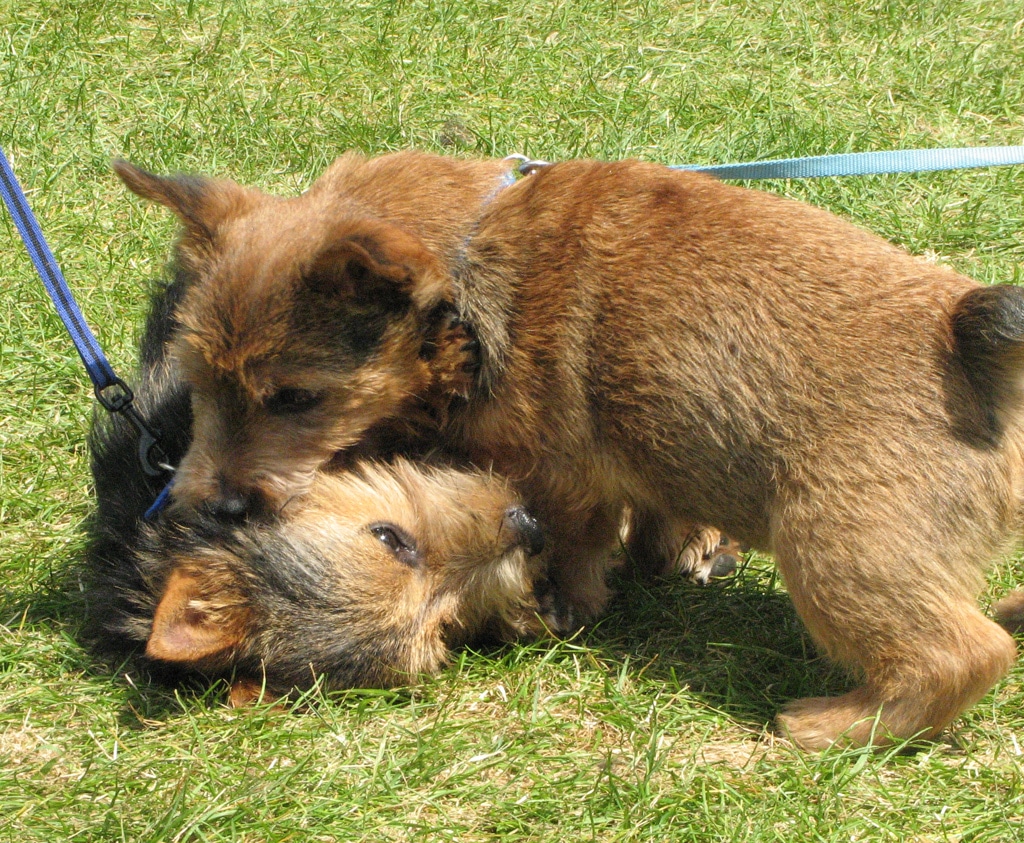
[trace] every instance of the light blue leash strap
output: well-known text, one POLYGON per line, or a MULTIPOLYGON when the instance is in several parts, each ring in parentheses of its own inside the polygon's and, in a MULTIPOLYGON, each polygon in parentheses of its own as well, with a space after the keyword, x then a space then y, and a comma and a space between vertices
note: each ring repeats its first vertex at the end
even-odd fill
POLYGON ((672 169, 701 172, 722 179, 788 179, 936 171, 1024 164, 1024 146, 1000 146, 888 151, 840 154, 733 164, 703 166, 697 165, 674 165, 672 169))

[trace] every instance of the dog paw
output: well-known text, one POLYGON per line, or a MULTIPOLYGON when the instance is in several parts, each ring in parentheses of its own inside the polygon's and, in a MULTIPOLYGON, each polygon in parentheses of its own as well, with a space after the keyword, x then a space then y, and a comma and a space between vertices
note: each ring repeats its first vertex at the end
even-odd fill
POLYGON ((536 615, 539 626, 536 633, 562 637, 570 635, 578 631, 584 625, 579 619, 578 613, 570 601, 567 601, 561 591, 553 586, 550 581, 545 579, 535 584, 534 593, 538 605, 536 615))
POLYGON ((736 572, 743 549, 736 541, 714 529, 702 527, 697 529, 696 534, 677 556, 676 568, 692 582, 703 585, 732 576, 736 572))
POLYGON ((850 724, 849 716, 832 717, 831 712, 833 701, 827 698, 807 698, 789 703, 783 711, 776 716, 776 727, 779 733, 798 747, 806 751, 822 751, 836 743, 842 733, 850 724))
POLYGON ((431 346, 429 359, 434 376, 434 391, 440 394, 468 398, 475 384, 480 365, 480 345, 471 328, 459 318, 457 313, 450 311, 443 314, 434 340, 431 346))
POLYGON ((883 707, 883 700, 875 696, 865 686, 838 697, 817 697, 800 699, 789 702, 776 717, 776 725, 780 734, 805 751, 821 751, 834 746, 846 747, 883 746, 916 734, 922 737, 933 736, 937 729, 926 729, 920 714, 927 709, 927 700, 921 699, 892 701, 883 707), (895 735, 886 724, 890 718, 899 726, 895 735))
POLYGON ((633 516, 626 545, 628 555, 635 569, 646 576, 682 576, 694 583, 703 585, 729 577, 736 572, 743 547, 714 528, 698 525, 673 527, 655 518, 638 515, 633 516))

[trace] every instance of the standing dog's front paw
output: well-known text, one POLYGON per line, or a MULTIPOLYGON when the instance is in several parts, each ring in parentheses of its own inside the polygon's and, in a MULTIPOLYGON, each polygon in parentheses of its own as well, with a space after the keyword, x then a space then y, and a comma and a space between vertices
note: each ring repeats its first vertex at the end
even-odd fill
POLYGON ((447 311, 441 317, 434 339, 425 349, 433 374, 432 392, 440 396, 468 398, 474 388, 480 367, 480 345, 471 328, 453 311, 447 311))
POLYGON ((744 550, 739 543, 712 527, 689 524, 671 524, 647 513, 637 512, 631 515, 626 543, 627 554, 635 570, 648 577, 680 575, 693 582, 702 585, 731 576, 737 569, 740 555, 744 550))

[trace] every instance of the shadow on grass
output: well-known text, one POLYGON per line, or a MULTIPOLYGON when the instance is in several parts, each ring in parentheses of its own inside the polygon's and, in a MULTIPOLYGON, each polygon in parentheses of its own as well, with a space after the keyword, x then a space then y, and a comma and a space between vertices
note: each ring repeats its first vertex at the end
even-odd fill
MULTIPOLYGON (((73 673, 119 697, 119 722, 127 729, 141 729, 181 712, 184 700, 194 700, 210 706, 222 704, 226 690, 225 682, 148 663, 128 647, 97 647, 90 632, 88 605, 83 585, 87 574, 86 551, 82 550, 61 567, 52 568, 46 578, 30 589, 0 591, 0 622, 12 631, 11 644, 0 657, 0 674, 20 660, 47 659, 46 672, 62 683, 66 674, 73 673), (39 632, 52 642, 42 651, 33 632, 39 632)), ((88 526, 83 524, 81 532, 86 534, 88 526)))
POLYGON ((513 670, 531 660, 539 662, 551 656, 556 663, 564 660, 568 671, 580 653, 593 655, 590 664, 614 682, 622 675, 644 694, 683 691, 755 732, 771 725, 780 709, 791 700, 811 696, 833 696, 851 689, 850 676, 818 653, 787 595, 777 587, 774 565, 769 559, 752 555, 735 577, 704 587, 671 578, 640 582, 624 574, 613 579, 616 595, 604 619, 570 639, 569 647, 541 642, 513 648, 496 642, 478 643, 456 660, 473 674, 475 658, 490 662, 486 669, 513 670))
POLYGON ((618 594, 607 617, 583 637, 582 642, 614 664, 629 661, 636 680, 663 683, 670 689, 684 688, 701 697, 706 704, 758 729, 771 721, 788 700, 809 696, 835 695, 849 689, 851 683, 847 674, 819 655, 786 594, 776 588, 774 568, 770 560, 756 558, 731 579, 702 587, 672 579, 641 583, 622 575, 617 583, 618 594))

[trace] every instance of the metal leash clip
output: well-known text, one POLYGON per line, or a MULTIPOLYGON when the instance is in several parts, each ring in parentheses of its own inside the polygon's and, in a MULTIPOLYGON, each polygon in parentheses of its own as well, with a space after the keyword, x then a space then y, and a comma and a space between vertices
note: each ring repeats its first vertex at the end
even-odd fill
POLYGON ((137 453, 142 469, 148 476, 157 477, 167 472, 173 472, 173 467, 168 464, 166 455, 160 444, 158 436, 145 422, 133 404, 134 394, 124 381, 118 378, 104 388, 96 387, 95 392, 96 398, 103 408, 113 414, 119 414, 126 418, 136 430, 139 436, 137 453))
POLYGON ((551 162, 538 159, 532 159, 522 154, 510 154, 503 160, 510 161, 518 161, 519 163, 516 169, 519 174, 523 176, 527 176, 539 169, 545 167, 550 166, 551 162))

